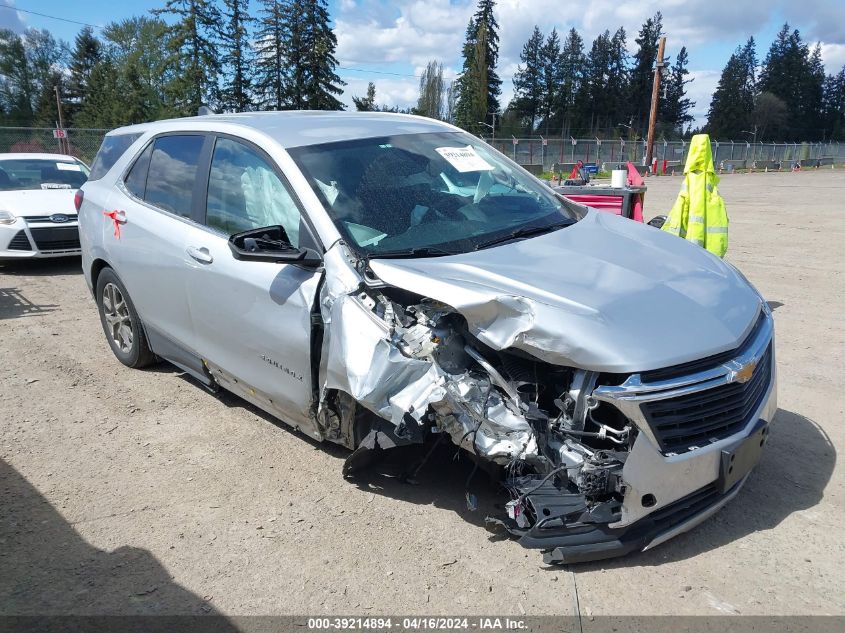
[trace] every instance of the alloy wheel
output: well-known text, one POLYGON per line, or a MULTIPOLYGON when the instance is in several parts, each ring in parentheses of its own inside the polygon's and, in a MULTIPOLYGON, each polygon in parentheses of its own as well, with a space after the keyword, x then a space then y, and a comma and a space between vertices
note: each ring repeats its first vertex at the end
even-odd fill
POLYGON ((109 333, 115 345, 122 352, 127 353, 132 349, 133 339, 132 320, 126 300, 116 284, 109 282, 103 288, 102 302, 104 317, 108 325, 109 333))

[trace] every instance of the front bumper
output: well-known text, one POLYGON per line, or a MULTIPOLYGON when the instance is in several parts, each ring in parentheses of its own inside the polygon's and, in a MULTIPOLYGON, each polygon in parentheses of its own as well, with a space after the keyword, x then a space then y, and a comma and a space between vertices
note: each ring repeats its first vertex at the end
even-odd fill
POLYGON ((583 495, 569 493, 548 482, 536 490, 530 484, 521 490, 516 486, 535 518, 530 529, 520 528, 514 520, 489 519, 490 528, 505 529, 525 547, 543 549, 546 563, 576 563, 610 558, 652 548, 700 524, 736 496, 759 459, 767 439, 770 424, 777 410, 776 373, 771 315, 765 314, 762 322, 736 357, 719 367, 658 383, 641 383, 638 376, 619 387, 597 389, 593 395, 617 406, 635 422, 640 431, 624 464, 622 475, 624 495, 621 502, 589 504, 583 495), (678 452, 667 450, 639 412, 639 406, 664 394, 674 397, 687 391, 703 393, 735 381, 736 368, 750 363, 770 372, 768 383, 759 398, 752 392, 748 397, 758 404, 749 408, 742 428, 729 436, 678 452))
POLYGON ((79 237, 78 223, 75 219, 64 223, 51 222, 48 218, 30 219, 19 218, 14 224, 0 226, 0 259, 9 260, 50 258, 70 256, 78 256, 81 252, 79 237))

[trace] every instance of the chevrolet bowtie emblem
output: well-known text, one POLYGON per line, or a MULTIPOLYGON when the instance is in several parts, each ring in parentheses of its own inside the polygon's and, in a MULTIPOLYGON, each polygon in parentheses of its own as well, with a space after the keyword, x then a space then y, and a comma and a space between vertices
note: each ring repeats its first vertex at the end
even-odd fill
POLYGON ((751 379, 753 375, 757 365, 757 361, 753 361, 748 363, 735 372, 734 378, 735 382, 744 383, 751 379))

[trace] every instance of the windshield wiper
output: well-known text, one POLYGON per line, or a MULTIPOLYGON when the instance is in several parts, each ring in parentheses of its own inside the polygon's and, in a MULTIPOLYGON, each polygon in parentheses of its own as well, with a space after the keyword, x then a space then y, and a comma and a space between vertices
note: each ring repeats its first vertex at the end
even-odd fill
POLYGON ((445 256, 459 254, 455 252, 442 249, 437 247, 424 246, 422 247, 416 247, 405 250, 383 251, 379 251, 368 254, 367 259, 394 258, 404 258, 427 257, 445 256))
POLYGON ((521 227, 505 235, 482 242, 474 247, 475 250, 479 250, 521 238, 525 238, 551 232, 574 224, 575 220, 566 220, 548 225, 535 227, 521 227))

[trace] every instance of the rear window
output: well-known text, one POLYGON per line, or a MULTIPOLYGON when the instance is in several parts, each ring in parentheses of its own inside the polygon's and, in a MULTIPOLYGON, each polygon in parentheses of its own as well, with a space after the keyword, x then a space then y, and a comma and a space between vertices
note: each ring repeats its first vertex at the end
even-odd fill
POLYGON ((18 159, 0 160, 0 191, 66 189, 77 189, 86 181, 87 169, 83 164, 75 161, 38 159, 18 159))
POLYGON ((142 134, 140 133, 129 134, 111 135, 105 137, 91 167, 91 171, 88 180, 94 181, 103 177, 113 166, 125 152, 142 134))

